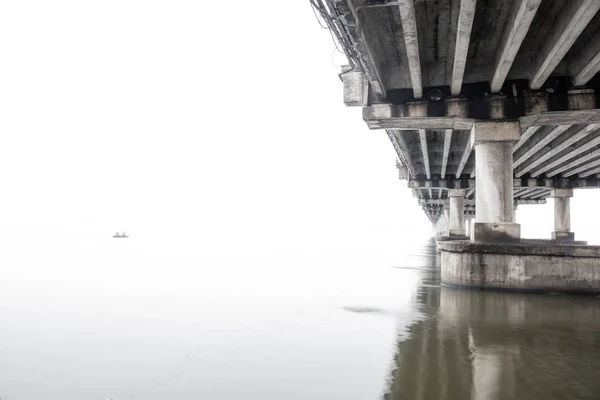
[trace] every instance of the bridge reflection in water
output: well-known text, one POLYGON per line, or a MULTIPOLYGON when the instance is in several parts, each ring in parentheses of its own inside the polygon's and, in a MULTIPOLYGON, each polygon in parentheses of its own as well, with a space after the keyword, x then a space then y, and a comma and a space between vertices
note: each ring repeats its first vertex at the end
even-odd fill
POLYGON ((421 282, 417 290, 416 300, 424 318, 410 326, 399 341, 384 396, 384 400, 413 399, 482 400, 503 399, 600 399, 600 297, 590 296, 542 295, 461 290, 439 286, 439 267, 433 246, 426 253, 421 282))

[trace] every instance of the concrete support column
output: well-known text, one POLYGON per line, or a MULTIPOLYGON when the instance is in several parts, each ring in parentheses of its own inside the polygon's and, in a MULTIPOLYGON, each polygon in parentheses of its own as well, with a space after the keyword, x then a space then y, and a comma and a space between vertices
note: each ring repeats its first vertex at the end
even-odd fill
POLYGON ((477 195, 476 196, 476 221, 474 225, 473 240, 477 242, 489 243, 500 242, 515 242, 520 240, 520 226, 514 222, 513 195, 513 159, 512 146, 520 137, 520 126, 518 121, 478 121, 473 124, 471 140, 474 142, 475 154, 477 195))
POLYGON ((466 193, 465 190, 459 189, 452 189, 448 191, 448 196, 450 200, 450 215, 449 236, 465 236, 464 211, 464 197, 466 193))
POLYGON ((554 231, 552 234, 552 239, 566 241, 574 241, 574 233, 570 231, 570 199, 573 195, 573 189, 556 189, 552 191, 551 195, 554 199, 554 231))
POLYGON ((442 236, 443 234, 444 228, 444 224, 443 217, 440 217, 437 221, 435 227, 435 235, 438 236, 442 236))
POLYGON ((449 236, 450 224, 450 206, 451 205, 447 204, 443 206, 443 210, 444 230, 444 234, 445 236, 449 236))
POLYGON ((465 217, 465 236, 470 237, 471 233, 471 217, 469 216, 470 217, 465 217))

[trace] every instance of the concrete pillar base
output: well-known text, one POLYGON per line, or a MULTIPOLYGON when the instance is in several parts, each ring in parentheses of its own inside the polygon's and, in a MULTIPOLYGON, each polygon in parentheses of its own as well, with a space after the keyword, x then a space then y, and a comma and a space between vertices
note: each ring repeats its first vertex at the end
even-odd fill
POLYGON ((469 237, 464 235, 448 234, 444 234, 442 235, 436 235, 435 237, 437 242, 446 241, 458 240, 460 241, 469 240, 469 237))
POLYGON ((450 239, 457 240, 467 240, 470 238, 464 232, 462 233, 460 232, 456 233, 450 232, 448 236, 450 239))
POLYGON ((438 242, 438 249, 441 253, 441 280, 444 285, 483 289, 542 292, 558 292, 599 294, 600 290, 600 246, 589 246, 558 243, 554 244, 541 241, 530 241, 523 239, 521 243, 507 244, 483 244, 464 241, 452 241, 438 242))
POLYGON ((475 222, 473 225, 473 234, 472 238, 474 242, 481 243, 518 243, 520 240, 520 224, 509 222, 487 223, 475 222))
POLYGON ((575 239, 575 234, 572 232, 560 232, 554 231, 556 232, 552 232, 552 238, 553 240, 562 241, 574 241, 575 239))

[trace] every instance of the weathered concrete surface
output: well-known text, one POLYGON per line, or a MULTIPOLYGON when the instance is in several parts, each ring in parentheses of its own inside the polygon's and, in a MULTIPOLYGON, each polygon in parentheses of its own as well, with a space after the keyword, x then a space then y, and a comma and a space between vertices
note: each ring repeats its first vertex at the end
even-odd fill
POLYGON ((476 182, 477 192, 476 196, 477 222, 513 222, 513 201, 512 146, 510 142, 485 142, 476 144, 476 182))
POLYGON ((344 103, 348 106, 366 106, 368 98, 368 84, 364 73, 359 71, 354 71, 344 74, 343 81, 343 91, 344 103))
POLYGON ((472 237, 474 242, 483 243, 511 243, 520 241, 520 224, 510 222, 492 223, 485 223, 475 222, 473 225, 473 233, 472 237))
POLYGON ((520 134, 519 124, 511 122, 488 122, 482 123, 476 122, 473 127, 472 134, 476 150, 476 185, 477 189, 476 200, 476 221, 473 232, 473 239, 477 242, 511 242, 520 240, 520 226, 514 222, 513 179, 513 142, 518 141, 520 134))
POLYGON ((437 242, 441 255, 441 278, 444 285, 459 286, 483 289, 548 292, 600 293, 600 246, 558 245, 539 244, 528 241, 517 244, 479 244, 466 241, 437 242))
POLYGON ((551 191, 551 195, 554 199, 554 232, 552 232, 552 238, 556 240, 571 241, 575 239, 574 233, 570 231, 570 199, 573 195, 572 189, 559 189, 551 191))
POLYGON ((587 245, 588 243, 587 241, 575 240, 569 240, 565 241, 560 239, 521 239, 521 243, 539 244, 562 245, 587 245))
MULTIPOLYGON (((515 187, 526 180, 538 181, 531 188, 541 184, 551 189, 587 187, 600 187, 600 158, 600 109, 597 104, 600 90, 600 0, 398 0, 327 0, 310 2, 326 23, 349 62, 340 75, 343 81, 345 105, 363 107, 363 119, 371 129, 385 129, 396 151, 402 169, 400 177, 408 180, 430 221, 435 223, 440 217, 432 202, 449 201, 445 188, 474 189, 466 198, 471 199, 487 196, 479 183, 470 183, 481 174, 475 167, 475 160, 487 145, 476 146, 475 142, 513 141, 515 187)), ((530 190, 512 194, 515 200, 546 200, 550 191, 530 190)), ((555 237, 572 239, 572 233, 557 230, 555 237)), ((515 222, 499 219, 478 219, 479 223, 515 222)), ((495 203, 485 200, 481 202, 495 207, 495 203)))
POLYGON ((458 235, 449 235, 443 234, 445 235, 440 235, 436 236, 435 240, 439 242, 454 241, 463 241, 471 239, 467 236, 463 235, 462 236, 458 235))
POLYGON ((472 131, 472 139, 474 143, 491 142, 518 142, 521 135, 521 129, 518 121, 477 121, 473 124, 472 131))
POLYGON ((450 215, 449 236, 465 236, 464 209, 464 197, 467 191, 459 189, 452 189, 448 191, 448 196, 450 200, 450 215))

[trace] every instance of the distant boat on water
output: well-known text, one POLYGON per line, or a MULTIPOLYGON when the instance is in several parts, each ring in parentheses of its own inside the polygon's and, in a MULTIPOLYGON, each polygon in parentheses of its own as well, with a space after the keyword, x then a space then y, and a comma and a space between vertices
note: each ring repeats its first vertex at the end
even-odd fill
POLYGON ((123 232, 121 234, 118 232, 116 232, 114 236, 113 234, 113 238, 127 238, 130 237, 123 232))

